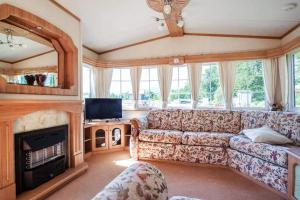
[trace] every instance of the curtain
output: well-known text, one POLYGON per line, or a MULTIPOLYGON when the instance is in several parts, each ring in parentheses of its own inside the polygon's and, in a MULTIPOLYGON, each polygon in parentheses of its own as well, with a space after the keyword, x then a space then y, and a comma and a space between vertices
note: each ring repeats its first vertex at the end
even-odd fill
POLYGON ((130 70, 131 79, 133 95, 134 103, 134 108, 137 109, 138 107, 138 100, 139 94, 140 82, 142 70, 141 67, 132 67, 130 70))
POLYGON ((102 72, 102 68, 93 67, 92 69, 91 80, 92 78, 91 83, 91 89, 92 97, 96 97, 96 98, 100 97, 101 89, 100 87, 101 83, 102 72))
POLYGON ((191 64, 188 64, 188 71, 189 81, 191 88, 192 107, 193 108, 197 108, 198 102, 199 92, 201 80, 202 68, 202 64, 200 63, 195 63, 191 64))
POLYGON ((277 103, 276 100, 276 93, 278 73, 278 67, 279 63, 278 62, 278 58, 270 58, 272 59, 268 59, 264 60, 264 81, 266 94, 267 98, 267 102, 269 106, 273 106, 272 105, 277 103))
POLYGON ((92 80, 93 78, 92 85, 92 96, 98 98, 104 98, 109 97, 110 89, 111 82, 112 78, 113 69, 107 68, 99 68, 95 67, 94 69, 93 67, 92 80))
POLYGON ((279 71, 278 69, 279 74, 281 94, 281 100, 280 104, 286 109, 287 108, 288 100, 288 72, 287 59, 286 55, 279 57, 279 71))
POLYGON ((158 69, 158 76, 160 89, 160 93, 162 98, 163 105, 162 103, 162 108, 166 108, 168 103, 168 99, 171 87, 172 80, 173 70, 172 66, 168 65, 160 65, 158 69))
POLYGON ((221 87, 223 94, 225 102, 226 109, 230 110, 232 107, 233 92, 235 80, 235 62, 231 62, 225 61, 227 62, 221 62, 219 66, 220 82, 221 87))

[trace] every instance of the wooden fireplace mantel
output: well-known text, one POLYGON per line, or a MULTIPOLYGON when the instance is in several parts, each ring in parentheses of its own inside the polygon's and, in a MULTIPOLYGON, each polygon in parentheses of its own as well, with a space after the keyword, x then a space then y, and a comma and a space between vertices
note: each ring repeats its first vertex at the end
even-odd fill
POLYGON ((82 105, 81 101, 54 101, 49 100, 45 101, 39 100, 0 100, 0 199, 12 200, 16 200, 15 184, 14 149, 14 143, 13 122, 18 118, 31 113, 44 110, 52 110, 63 111, 69 113, 69 151, 70 167, 75 169, 80 166, 81 168, 84 163, 83 157, 81 124, 82 105))

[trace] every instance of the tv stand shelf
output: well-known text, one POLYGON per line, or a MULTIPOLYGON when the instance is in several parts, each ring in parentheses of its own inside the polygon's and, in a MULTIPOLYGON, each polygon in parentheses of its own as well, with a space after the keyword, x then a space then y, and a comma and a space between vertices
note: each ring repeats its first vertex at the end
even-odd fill
POLYGON ((131 125, 129 121, 122 120, 124 121, 111 121, 107 122, 105 121, 91 122, 87 122, 83 124, 84 130, 84 147, 85 159, 93 154, 97 153, 122 150, 129 150, 129 144, 131 132, 131 125))

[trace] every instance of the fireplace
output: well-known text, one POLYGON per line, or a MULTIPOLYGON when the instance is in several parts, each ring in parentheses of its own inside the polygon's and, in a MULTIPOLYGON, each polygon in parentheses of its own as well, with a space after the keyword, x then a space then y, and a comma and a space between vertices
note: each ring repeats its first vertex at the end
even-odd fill
POLYGON ((16 186, 17 195, 18 194, 27 190, 31 190, 45 182, 62 173, 68 168, 68 125, 60 126, 27 132, 18 134, 15 135, 15 164, 16 186))

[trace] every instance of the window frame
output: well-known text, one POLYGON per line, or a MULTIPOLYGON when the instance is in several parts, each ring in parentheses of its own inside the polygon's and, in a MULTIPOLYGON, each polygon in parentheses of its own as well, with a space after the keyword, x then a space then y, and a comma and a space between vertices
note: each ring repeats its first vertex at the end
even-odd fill
POLYGON ((184 64, 176 65, 170 65, 173 67, 172 74, 172 79, 170 91, 168 99, 169 100, 168 103, 167 107, 170 108, 187 108, 192 108, 192 103, 191 90, 191 86, 190 81, 188 75, 188 66, 185 62, 184 64), (182 94, 184 94, 179 92, 180 90, 179 85, 180 81, 187 81, 189 85, 189 93, 191 102, 185 106, 181 106, 185 104, 179 104, 181 103, 172 106, 172 104, 170 107, 170 103, 171 101, 169 99, 172 93, 172 87, 174 71, 175 68, 179 69, 178 70, 178 77, 176 77, 175 81, 177 81, 177 91, 176 95, 178 95, 178 99, 176 100, 180 100, 180 95, 182 94), (186 68, 187 72, 187 79, 184 79, 180 78, 180 72, 179 74, 180 68, 186 68))
POLYGON ((288 74, 288 111, 296 112, 300 112, 300 107, 296 107, 296 102, 295 85, 295 69, 294 56, 296 53, 300 53, 300 48, 297 48, 290 52, 287 56, 288 74))
MULTIPOLYGON (((120 92, 119 97, 116 98, 121 98, 122 100, 122 109, 123 111, 130 110, 137 110, 135 109, 134 108, 134 102, 133 97, 132 84, 131 77, 130 75, 130 80, 122 80, 122 69, 126 69, 129 70, 132 68, 130 67, 115 67, 111 69, 114 70, 120 70, 120 75, 118 80, 113 80, 113 71, 112 73, 111 86, 113 81, 118 82, 120 87, 120 92), (133 99, 124 100, 122 97, 122 82, 129 82, 131 86, 132 98, 133 99), (125 101, 132 101, 132 102, 129 107, 128 105, 123 102, 125 101)), ((114 98, 115 97, 111 97, 111 92, 110 90, 109 93, 110 98, 114 98)), ((111 90, 111 88, 109 89, 111 90)))
MULTIPOLYGON (((265 85, 264 86, 264 107, 237 107, 233 105, 232 106, 233 110, 242 110, 240 111, 247 110, 254 110, 263 111, 268 110, 268 105, 266 100, 266 96, 265 85)), ((262 63, 262 70, 264 70, 264 60, 262 59, 253 59, 249 60, 238 60, 233 62, 237 62, 235 64, 236 66, 238 62, 246 62, 257 61, 261 61, 262 63)), ((264 76, 264 72, 262 72, 262 76, 264 76)), ((235 83, 233 84, 236 84, 236 76, 235 79, 235 83)), ((232 97, 233 99, 233 96, 232 97)))
MULTIPOLYGON (((159 66, 158 66, 148 65, 150 66, 145 66, 141 67, 141 78, 139 84, 139 89, 141 86, 141 82, 143 81, 147 82, 147 86, 150 92, 151 90, 152 92, 151 87, 151 82, 153 81, 157 81, 159 86, 158 70, 159 66), (152 69, 156 69, 157 76, 157 80, 152 80, 150 77, 150 70, 152 69), (148 75, 147 80, 142 80, 142 76, 143 70, 148 70, 148 75)), ((145 106, 145 107, 140 105, 141 101, 142 101, 140 91, 139 91, 138 108, 134 110, 148 110, 157 109, 161 107, 162 106, 157 107, 153 106, 145 106)), ((161 101, 161 95, 159 90, 159 101, 161 101)))
POLYGON ((90 90, 89 95, 90 93, 89 97, 84 97, 84 94, 83 87, 84 89, 83 84, 83 77, 82 80, 82 88, 81 92, 82 90, 82 95, 83 99, 88 98, 92 98, 93 94, 92 89, 92 72, 93 74, 92 69, 93 66, 88 64, 89 63, 83 63, 82 66, 82 75, 83 73, 84 68, 85 68, 89 69, 90 73, 89 74, 90 90))
MULTIPOLYGON (((198 97, 198 104, 196 109, 200 109, 213 110, 224 110, 225 108, 225 102, 224 105, 220 107, 212 106, 201 106, 200 103, 201 97, 200 99, 201 92, 201 90, 198 97)), ((202 79, 203 72, 203 66, 206 65, 210 65, 210 66, 215 64, 217 68, 217 70, 219 70, 219 68, 220 62, 203 62, 205 63, 200 63, 202 64, 201 81, 199 89, 200 91, 201 89, 203 78, 202 79)), ((219 84, 220 84, 220 76, 218 71, 219 84)), ((221 85, 219 85, 220 86, 221 88, 221 85)))

